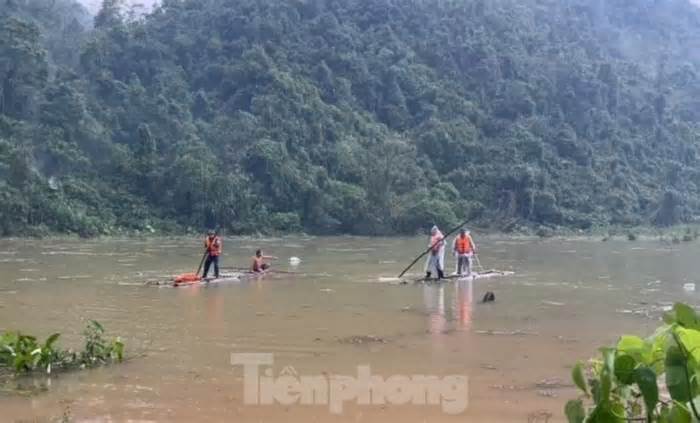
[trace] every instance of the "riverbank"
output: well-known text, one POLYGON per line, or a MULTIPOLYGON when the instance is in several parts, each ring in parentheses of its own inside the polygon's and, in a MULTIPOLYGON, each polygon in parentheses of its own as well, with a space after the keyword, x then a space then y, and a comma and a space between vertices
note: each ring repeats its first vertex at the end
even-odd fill
MULTIPOLYGON (((548 239, 550 238, 559 239, 584 240, 588 239, 605 241, 618 240, 634 241, 641 240, 657 240, 663 243, 678 243, 695 241, 700 238, 700 224, 693 223, 668 227, 639 226, 627 227, 599 227, 584 231, 584 230, 561 227, 529 226, 516 226, 507 231, 469 224, 465 225, 476 236, 494 238, 507 238, 523 240, 548 239)), ((71 239, 105 240, 152 239, 173 239, 203 236, 204 232, 195 230, 191 228, 178 228, 174 230, 157 230, 151 227, 147 230, 119 230, 109 234, 102 234, 91 236, 82 236, 76 233, 38 232, 28 232, 23 235, 2 237, 0 239, 13 240, 25 239, 44 240, 71 239)), ((336 236, 366 238, 372 236, 356 234, 312 234, 296 232, 244 233, 229 233, 220 230, 220 235, 239 239, 306 238, 336 236)), ((402 238, 424 235, 420 232, 415 234, 396 234, 395 238, 402 238)))

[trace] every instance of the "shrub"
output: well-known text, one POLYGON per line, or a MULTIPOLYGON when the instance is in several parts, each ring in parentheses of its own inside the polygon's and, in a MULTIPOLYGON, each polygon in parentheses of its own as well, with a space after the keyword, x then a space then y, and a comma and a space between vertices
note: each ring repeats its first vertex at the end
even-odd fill
POLYGON ((700 316, 689 306, 677 303, 672 310, 664 315, 664 324, 651 336, 645 339, 628 335, 622 336, 615 347, 600 349, 602 357, 585 365, 579 363, 572 369, 572 379, 581 392, 581 397, 568 402, 565 407, 565 413, 570 423, 617 422, 691 422, 700 419, 697 402, 700 386, 697 377, 700 371, 700 316), (663 394, 667 392, 670 397, 669 401, 663 400, 663 394))

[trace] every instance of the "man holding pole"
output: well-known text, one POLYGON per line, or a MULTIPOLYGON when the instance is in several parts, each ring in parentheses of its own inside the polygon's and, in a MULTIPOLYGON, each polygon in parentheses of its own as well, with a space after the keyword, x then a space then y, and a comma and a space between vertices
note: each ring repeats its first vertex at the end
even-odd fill
POLYGON ((206 249, 206 259, 202 279, 206 278, 208 275, 210 267, 213 263, 214 267, 214 276, 218 279, 220 275, 219 272, 219 257, 222 251, 222 243, 221 239, 214 230, 209 230, 204 242, 204 245, 206 249))
POLYGON ((457 273, 459 276, 463 276, 466 269, 466 276, 471 276, 471 259, 476 253, 476 246, 469 232, 464 228, 462 228, 459 235, 455 239, 453 245, 453 252, 457 258, 457 273))
POLYGON ((433 271, 435 271, 437 275, 437 280, 444 278, 444 264, 445 246, 444 237, 437 226, 433 226, 431 230, 431 234, 429 247, 430 247, 428 258, 426 264, 426 279, 430 279, 433 271))

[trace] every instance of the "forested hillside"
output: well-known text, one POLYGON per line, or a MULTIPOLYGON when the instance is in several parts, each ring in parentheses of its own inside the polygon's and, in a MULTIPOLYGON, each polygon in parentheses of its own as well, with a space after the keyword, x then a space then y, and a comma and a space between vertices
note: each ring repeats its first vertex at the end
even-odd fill
POLYGON ((145 18, 121 8, 118 0, 106 0, 93 22, 86 21, 84 9, 68 0, 0 0, 0 230, 2 234, 69 232, 84 235, 108 234, 123 229, 176 231, 187 228, 221 227, 232 233, 303 230, 314 233, 410 233, 433 223, 448 225, 470 216, 476 224, 502 230, 539 225, 585 229, 610 225, 669 225, 693 220, 700 204, 700 9, 685 0, 168 0, 145 18))

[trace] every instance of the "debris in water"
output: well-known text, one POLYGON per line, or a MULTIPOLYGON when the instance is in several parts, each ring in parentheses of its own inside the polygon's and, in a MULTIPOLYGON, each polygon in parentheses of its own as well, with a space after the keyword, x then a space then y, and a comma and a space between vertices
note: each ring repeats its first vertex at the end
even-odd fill
POLYGON ((548 390, 538 390, 537 392, 538 396, 550 398, 555 398, 559 396, 553 391, 549 390, 548 390))
POLYGON ((298 257, 291 257, 289 260, 289 261, 292 266, 296 266, 300 264, 301 263, 301 259, 298 257))
POLYGON ((510 336, 525 336, 529 335, 534 336, 540 335, 536 332, 530 332, 521 330, 509 331, 487 330, 477 330, 476 333, 482 335, 487 335, 510 336))
POLYGON ((551 301, 542 301, 543 306, 544 305, 557 306, 564 306, 565 304, 566 303, 551 301))
POLYGON ((329 288, 323 288, 319 290, 322 292, 327 293, 334 292, 334 290, 329 288))
POLYGON ((552 413, 546 410, 539 410, 528 414, 527 423, 548 423, 551 418, 554 417, 552 413))
POLYGON ((565 383, 559 378, 552 378, 544 379, 537 383, 534 387, 541 389, 548 389, 546 390, 556 389, 573 388, 574 386, 573 384, 565 383))
POLYGON ((395 277, 380 277, 379 276, 378 281, 382 283, 396 282, 400 282, 400 279, 395 277))
POLYGON ((357 345, 366 344, 379 343, 384 344, 388 342, 386 339, 377 336, 369 335, 364 335, 360 336, 352 336, 344 338, 337 340, 342 344, 352 344, 357 345))
POLYGON ((687 283, 683 285, 683 289, 687 291, 695 291, 695 283, 687 283))
POLYGON ((504 391, 523 391, 528 389, 527 387, 519 385, 503 385, 500 384, 496 385, 491 385, 490 388, 493 389, 504 391))

